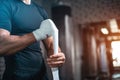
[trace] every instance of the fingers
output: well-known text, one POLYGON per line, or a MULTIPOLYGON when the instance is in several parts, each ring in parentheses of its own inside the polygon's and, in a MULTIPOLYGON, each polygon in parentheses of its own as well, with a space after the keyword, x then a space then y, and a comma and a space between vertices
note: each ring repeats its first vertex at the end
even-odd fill
POLYGON ((65 57, 64 53, 60 52, 56 54, 50 56, 50 58, 57 58, 61 57, 65 58, 65 57))
POLYGON ((58 67, 62 66, 64 62, 62 61, 55 61, 57 62, 53 61, 52 62, 48 62, 48 65, 51 67, 58 67))
POLYGON ((57 54, 51 55, 47 60, 48 65, 51 67, 60 67, 64 62, 65 64, 65 55, 63 53, 59 53, 57 54))

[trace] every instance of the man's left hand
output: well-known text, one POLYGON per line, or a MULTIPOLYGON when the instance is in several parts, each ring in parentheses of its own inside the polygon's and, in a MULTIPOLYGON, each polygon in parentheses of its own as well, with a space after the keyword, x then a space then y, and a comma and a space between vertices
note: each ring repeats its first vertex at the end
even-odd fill
POLYGON ((61 65, 65 63, 65 57, 64 53, 60 52, 59 53, 51 55, 48 59, 47 57, 47 62, 50 67, 58 67, 63 66, 61 65))

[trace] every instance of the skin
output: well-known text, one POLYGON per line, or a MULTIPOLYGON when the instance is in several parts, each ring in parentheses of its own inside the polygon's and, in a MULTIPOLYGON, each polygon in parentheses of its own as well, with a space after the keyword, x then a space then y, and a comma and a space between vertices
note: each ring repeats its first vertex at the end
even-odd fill
POLYGON ((54 38, 51 37, 47 38, 47 39, 43 41, 48 52, 48 56, 47 61, 50 67, 57 67, 62 65, 65 61, 65 56, 63 52, 62 54, 60 47, 58 50, 58 54, 54 54, 53 45, 53 39, 54 38))
MULTIPOLYGON (((23 49, 33 43, 36 42, 34 35, 32 33, 26 34, 22 36, 10 35, 10 32, 4 29, 0 29, 0 56, 4 56, 14 54, 19 51, 23 49)), ((53 41, 52 37, 50 37, 44 40, 43 41, 48 53, 46 54, 48 55, 47 62, 48 63, 50 67, 58 67, 62 65, 65 61, 65 57, 64 53, 61 52, 60 47, 59 50, 58 54, 53 54, 53 41)))
POLYGON ((31 0, 23 0, 24 3, 29 5, 30 3, 31 5, 31 0))
MULTIPOLYGON (((0 29, 0 56, 5 56, 14 54, 19 51, 32 44, 36 42, 36 40, 33 34, 31 33, 26 34, 22 36, 12 35, 10 35, 10 32, 4 29, 0 29)), ((48 55, 47 62, 50 67, 58 67, 62 65, 65 61, 65 56, 63 52, 62 53, 60 47, 59 50, 58 54, 53 54, 53 39, 54 38, 50 37, 44 40, 43 41, 44 44, 46 48, 48 53, 46 54, 48 55)), ((24 3, 29 4, 30 1, 28 0, 24 0, 24 3)))

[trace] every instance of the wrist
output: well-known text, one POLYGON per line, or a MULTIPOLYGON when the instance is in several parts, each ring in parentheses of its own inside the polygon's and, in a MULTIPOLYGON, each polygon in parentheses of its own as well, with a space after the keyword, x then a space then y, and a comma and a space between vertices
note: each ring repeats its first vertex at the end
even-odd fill
POLYGON ((46 36, 42 33, 43 32, 39 30, 41 29, 38 29, 32 32, 37 42, 38 41, 45 39, 47 36, 46 36))

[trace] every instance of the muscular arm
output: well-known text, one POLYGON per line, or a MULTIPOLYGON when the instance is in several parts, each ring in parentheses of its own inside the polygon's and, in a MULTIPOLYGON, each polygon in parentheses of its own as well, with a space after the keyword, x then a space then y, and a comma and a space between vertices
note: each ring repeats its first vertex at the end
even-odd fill
POLYGON ((0 29, 0 56, 13 54, 18 51, 23 49, 29 45, 35 42, 36 41, 32 33, 28 33, 28 34, 22 36, 10 35, 10 32, 6 30, 2 29, 0 29))
POLYGON ((56 54, 52 54, 54 53, 53 44, 53 39, 54 38, 51 37, 47 38, 47 39, 43 41, 47 50, 48 54, 46 55, 48 55, 47 62, 48 63, 50 67, 57 67, 62 65, 65 61, 65 57, 64 53, 62 53, 60 48, 58 49, 58 53, 56 54))
MULTIPOLYGON (((53 39, 54 38, 50 37, 48 38, 44 40, 43 40, 45 47, 47 49, 48 55, 47 53, 48 56, 53 55, 54 51, 53 46, 53 39)), ((60 47, 58 51, 61 52, 61 51, 60 47)))

